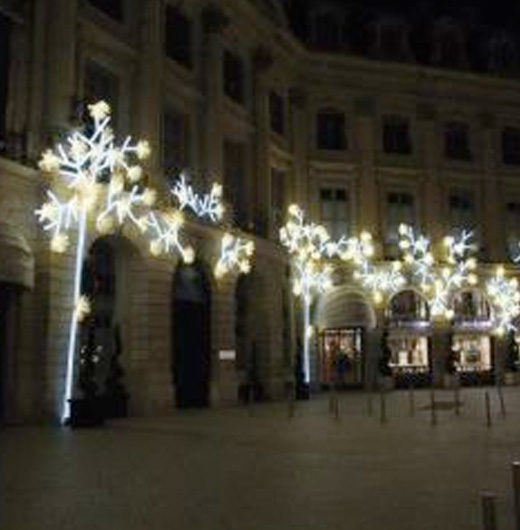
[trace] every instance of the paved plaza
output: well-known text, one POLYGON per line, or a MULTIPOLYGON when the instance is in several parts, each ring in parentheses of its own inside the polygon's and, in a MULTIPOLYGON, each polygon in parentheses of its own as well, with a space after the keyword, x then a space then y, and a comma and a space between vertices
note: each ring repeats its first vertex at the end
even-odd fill
POLYGON ((309 402, 297 402, 292 419, 288 403, 270 403, 225 409, 174 412, 167 418, 117 420, 102 428, 74 431, 46 426, 10 427, 0 431, 0 530, 138 530, 282 530, 443 529, 472 530, 481 528, 480 490, 489 490, 497 494, 498 528, 513 530, 513 506, 509 463, 520 455, 520 387, 504 388, 507 417, 502 417, 496 388, 462 389, 460 416, 455 415, 453 391, 436 391, 437 423, 432 424, 429 390, 415 391, 413 416, 408 391, 388 392, 386 400, 387 422, 380 422, 380 395, 373 395, 371 416, 367 393, 341 393, 338 418, 330 413, 327 395, 316 396, 309 402), (487 427, 484 399, 486 389, 491 397, 492 425, 487 427))

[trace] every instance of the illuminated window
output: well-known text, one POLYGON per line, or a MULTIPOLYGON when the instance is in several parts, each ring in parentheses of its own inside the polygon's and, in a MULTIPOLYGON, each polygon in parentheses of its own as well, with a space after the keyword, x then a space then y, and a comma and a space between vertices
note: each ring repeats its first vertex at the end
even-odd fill
POLYGON ((123 17, 123 4, 122 0, 88 0, 90 4, 94 6, 97 9, 103 12, 110 17, 118 21, 122 21, 123 17))
POLYGON ((162 140, 163 168, 168 176, 174 176, 179 174, 181 170, 189 165, 189 126, 188 128, 189 119, 187 115, 172 110, 168 110, 163 113, 163 135, 162 140))
POLYGON ((0 13, 0 151, 5 150, 6 134, 6 121, 7 99, 8 91, 9 69, 9 54, 10 48, 9 44, 11 24, 10 20, 0 13))
POLYGON ((318 149, 331 150, 343 150, 347 149, 347 144, 345 130, 345 115, 342 113, 334 111, 320 111, 317 116, 317 145, 318 149))
POLYGON ((284 112, 284 100, 282 96, 275 92, 271 90, 269 97, 270 125, 272 130, 282 135, 284 132, 285 127, 284 112))
POLYGON ((447 158, 461 160, 471 160, 471 153, 469 145, 469 128, 467 124, 462 122, 449 122, 445 124, 444 137, 445 155, 447 158))
POLYGON ((513 165, 520 165, 520 129, 511 127, 507 127, 502 132, 502 156, 504 164, 513 165))
POLYGON ((388 257, 397 257, 399 236, 398 229, 400 224, 404 223, 410 226, 415 227, 416 222, 415 213, 414 197, 411 193, 401 192, 391 192, 387 194, 387 227, 386 242, 387 244, 386 253, 388 257))
POLYGON ((244 103, 244 67, 243 62, 240 57, 228 51, 225 50, 223 60, 223 87, 225 95, 231 99, 239 103, 244 103))
POLYGON ((383 148, 386 153, 406 154, 410 154, 412 150, 410 135, 409 120, 405 117, 394 115, 383 116, 383 148))
POLYGON ((177 8, 167 4, 165 14, 165 52, 168 57, 185 66, 191 69, 192 63, 192 49, 191 45, 192 35, 192 25, 190 19, 177 8))
POLYGON ((349 200, 349 196, 347 192, 344 188, 321 188, 320 194, 321 223, 326 227, 330 235, 334 239, 338 239, 342 236, 348 236, 349 232, 350 209, 349 200))

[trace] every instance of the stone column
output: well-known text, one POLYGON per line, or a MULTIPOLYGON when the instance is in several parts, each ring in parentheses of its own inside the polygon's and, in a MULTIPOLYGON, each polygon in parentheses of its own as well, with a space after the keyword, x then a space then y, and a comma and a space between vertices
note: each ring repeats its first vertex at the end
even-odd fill
POLYGON ((452 345, 451 344, 452 329, 449 323, 436 320, 433 320, 432 325, 432 338, 431 343, 432 351, 430 352, 432 368, 432 378, 434 386, 442 386, 445 372, 446 360, 450 354, 452 345))
POLYGON ((294 162, 293 173, 293 180, 291 184, 288 198, 290 202, 301 204, 306 204, 310 195, 309 191, 308 152, 308 133, 310 124, 313 121, 308 119, 307 108, 307 98, 305 92, 298 87, 292 87, 289 92, 290 113, 292 120, 292 134, 294 162))
MULTIPOLYGON (((372 233, 376 242, 381 242, 383 238, 381 221, 379 212, 380 194, 375 167, 375 157, 377 143, 376 132, 373 119, 375 102, 371 97, 363 97, 355 100, 355 131, 359 147, 360 168, 359 189, 358 226, 360 230, 367 229, 372 233)), ((380 247, 375 250, 380 255, 380 247)))
POLYGON ((482 232, 480 236, 485 245, 483 258, 487 261, 497 262, 505 260, 505 231, 503 225, 503 207, 500 196, 495 172, 497 159, 496 146, 496 121, 495 116, 489 113, 482 113, 479 117, 481 132, 481 145, 482 165, 484 173, 483 185, 481 191, 482 195, 480 200, 481 218, 484 222, 480 224, 482 232))
POLYGON ((379 361, 382 355, 381 343, 385 328, 384 309, 379 307, 375 309, 376 319, 376 326, 366 331, 365 348, 365 364, 364 385, 366 389, 374 389, 380 376, 379 371, 379 361))
POLYGON ((205 100, 204 104, 203 139, 202 145, 205 156, 203 163, 209 172, 221 177, 223 169, 222 153, 223 149, 223 140, 221 118, 222 87, 223 83, 222 72, 222 52, 223 48, 222 33, 229 21, 225 15, 217 8, 211 4, 203 9, 202 14, 203 44, 201 48, 202 52, 203 91, 205 100))
MULTIPOLYGON (((142 3, 143 17, 141 40, 141 54, 139 67, 138 122, 136 126, 136 133, 139 138, 146 138, 152 147, 152 152, 147 164, 152 179, 158 180, 162 172, 158 171, 161 161, 161 127, 162 105, 163 101, 162 94, 164 63, 164 54, 162 48, 162 16, 163 12, 161 0, 148 0, 142 3)), ((156 186, 161 186, 162 182, 152 182, 156 186)))
POLYGON ((254 98, 254 112, 256 124, 255 142, 256 150, 254 160, 256 171, 255 177, 256 185, 254 189, 255 202, 254 207, 255 226, 257 234, 267 237, 269 229, 270 191, 270 165, 269 148, 270 134, 269 111, 269 88, 266 76, 272 64, 272 55, 265 49, 259 46, 253 54, 254 98))
POLYGON ((47 50, 45 66, 46 78, 45 90, 46 95, 44 119, 46 134, 53 138, 63 130, 68 128, 71 114, 71 106, 75 93, 77 45, 77 0, 49 0, 47 15, 47 50))

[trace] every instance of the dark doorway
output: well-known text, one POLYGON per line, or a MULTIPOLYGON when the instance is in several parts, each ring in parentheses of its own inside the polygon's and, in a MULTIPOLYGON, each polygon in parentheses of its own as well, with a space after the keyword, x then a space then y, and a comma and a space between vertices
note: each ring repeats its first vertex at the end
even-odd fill
POLYGON ((209 403, 209 388, 211 355, 210 320, 211 296, 210 287, 207 277, 200 265, 182 266, 177 269, 174 280, 173 291, 173 377, 176 393, 176 403, 178 408, 199 407, 206 407, 209 403))

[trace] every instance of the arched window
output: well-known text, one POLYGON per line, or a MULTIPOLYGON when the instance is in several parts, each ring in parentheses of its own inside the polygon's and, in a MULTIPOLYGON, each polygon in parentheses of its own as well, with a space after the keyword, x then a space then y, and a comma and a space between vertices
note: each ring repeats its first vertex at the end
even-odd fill
POLYGON ((391 300, 387 312, 387 317, 391 323, 410 323, 429 322, 429 309, 425 299, 413 290, 407 290, 396 294, 391 300))

